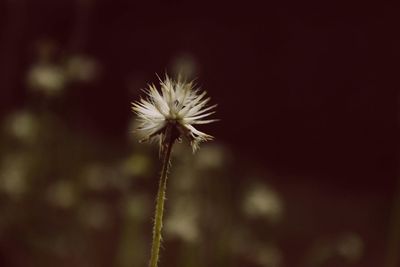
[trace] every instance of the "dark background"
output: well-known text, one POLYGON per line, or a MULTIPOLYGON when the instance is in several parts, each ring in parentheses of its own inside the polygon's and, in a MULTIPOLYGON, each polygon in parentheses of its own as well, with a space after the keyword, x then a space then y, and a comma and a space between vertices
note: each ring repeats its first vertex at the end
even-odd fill
MULTIPOLYGON (((310 3, 253 5, 249 2, 212 3, 181 1, 108 1, 104 0, 50 1, 2 1, 0 5, 0 113, 3 120, 20 108, 56 114, 69 130, 109 144, 119 152, 126 145, 127 127, 133 116, 129 103, 136 100, 149 82, 157 83, 156 74, 175 73, 178 64, 186 61, 192 67, 199 86, 208 91, 214 103, 218 103, 217 116, 222 121, 201 128, 217 137, 215 141, 228 148, 229 155, 236 163, 234 167, 242 171, 247 166, 274 174, 263 179, 274 186, 286 201, 287 211, 276 239, 283 252, 284 266, 299 266, 305 252, 303 248, 320 237, 330 239, 344 232, 356 232, 363 244, 363 253, 358 261, 351 263, 333 261, 317 266, 384 266, 385 258, 389 258, 398 238, 391 231, 399 227, 396 217, 395 197, 398 193, 394 142, 396 126, 395 98, 386 93, 386 84, 380 78, 392 45, 387 39, 393 11, 389 6, 357 5, 334 3, 310 3), (72 82, 67 85, 62 97, 52 98, 32 91, 26 80, 27 72, 44 56, 39 47, 50 43, 49 62, 61 65, 71 55, 84 55, 96 62, 97 74, 89 83, 72 82)), ((24 263, 18 265, 8 251, 18 254, 19 244, 7 248, 8 239, 0 240, 6 266, 31 266, 24 263)), ((228 179, 234 192, 247 177, 238 175, 228 179)), ((166 255, 174 244, 165 246, 166 255)), ((246 262, 236 266, 254 266, 246 262)))

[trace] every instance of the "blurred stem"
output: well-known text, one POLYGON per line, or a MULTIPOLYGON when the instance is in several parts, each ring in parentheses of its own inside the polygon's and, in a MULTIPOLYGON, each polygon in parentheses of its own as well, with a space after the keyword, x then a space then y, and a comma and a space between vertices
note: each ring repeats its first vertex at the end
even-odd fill
POLYGON ((159 257, 159 253, 161 241, 161 234, 163 223, 163 216, 165 197, 166 192, 167 176, 168 171, 170 163, 170 157, 172 149, 175 139, 172 134, 173 128, 169 125, 166 130, 165 137, 161 145, 162 151, 162 168, 156 202, 155 216, 153 230, 153 235, 151 252, 151 256, 149 266, 152 267, 157 267, 159 257))

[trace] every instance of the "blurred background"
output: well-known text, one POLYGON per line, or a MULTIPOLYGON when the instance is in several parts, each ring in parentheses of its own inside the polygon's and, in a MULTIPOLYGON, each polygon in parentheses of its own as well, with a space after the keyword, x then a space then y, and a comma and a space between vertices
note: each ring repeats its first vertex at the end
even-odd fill
POLYGON ((348 4, 299 2, 293 5, 271 3, 263 7, 241 2, 214 3, 178 1, 66 0, 0 0, 0 267, 11 267, 93 267, 125 267, 146 266, 149 256, 153 210, 160 168, 157 146, 139 143, 131 133, 135 118, 130 109, 130 102, 137 100, 148 83, 157 83, 157 76, 168 72, 172 77, 180 72, 196 81, 218 105, 217 116, 222 121, 200 128, 216 137, 215 141, 205 144, 194 156, 186 143, 175 147, 167 194, 163 248, 160 266, 307 267, 399 266, 400 238, 400 188, 397 178, 394 142, 396 126, 396 111, 384 95, 378 77, 385 62, 382 52, 391 48, 381 46, 389 29, 385 26, 395 14, 389 6, 352 6, 348 4))

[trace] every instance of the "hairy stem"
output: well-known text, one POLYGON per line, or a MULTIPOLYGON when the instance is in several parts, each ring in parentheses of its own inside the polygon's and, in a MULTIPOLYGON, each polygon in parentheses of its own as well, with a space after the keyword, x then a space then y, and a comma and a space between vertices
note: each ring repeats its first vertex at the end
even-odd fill
POLYGON ((158 263, 160 246, 162 238, 161 234, 163 223, 163 215, 165 198, 167 181, 167 176, 168 172, 171 153, 173 144, 175 140, 172 134, 172 129, 169 125, 166 130, 165 137, 162 144, 162 168, 156 202, 155 216, 154 220, 153 233, 152 245, 151 250, 151 256, 150 260, 149 267, 157 267, 158 263))

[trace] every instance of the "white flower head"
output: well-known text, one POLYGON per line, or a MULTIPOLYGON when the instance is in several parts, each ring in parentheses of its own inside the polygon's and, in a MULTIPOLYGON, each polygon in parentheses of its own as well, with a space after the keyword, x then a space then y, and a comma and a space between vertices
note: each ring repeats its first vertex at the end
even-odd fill
POLYGON ((173 139, 179 139, 182 137, 189 141, 194 153, 199 147, 199 143, 213 139, 213 137, 196 129, 193 125, 205 124, 217 121, 216 119, 207 119, 207 117, 216 112, 214 110, 217 105, 208 106, 210 98, 206 96, 206 92, 195 88, 193 82, 189 82, 183 81, 179 76, 177 80, 172 80, 166 75, 165 80, 160 82, 161 92, 153 85, 149 85, 148 89, 144 91, 148 98, 132 103, 132 109, 137 115, 139 124, 136 130, 142 141, 146 141, 156 139, 160 140, 160 148, 165 136, 167 127, 172 127, 173 139))

